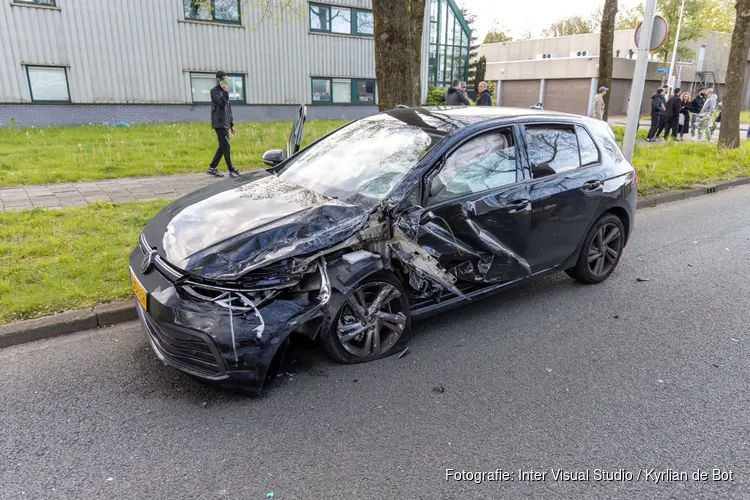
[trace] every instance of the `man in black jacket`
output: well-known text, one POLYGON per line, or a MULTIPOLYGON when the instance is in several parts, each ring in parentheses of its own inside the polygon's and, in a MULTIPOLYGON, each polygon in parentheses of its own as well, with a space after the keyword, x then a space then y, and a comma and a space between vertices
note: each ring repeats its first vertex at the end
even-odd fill
POLYGON ((673 94, 666 103, 664 139, 667 139, 668 135, 671 133, 673 139, 677 138, 679 119, 682 105, 680 96, 681 88, 675 88, 673 94))
POLYGON ((487 83, 483 81, 478 84, 479 94, 476 101, 476 106, 492 106, 492 95, 487 83))
POLYGON ((697 121, 706 99, 706 91, 704 87, 700 87, 696 96, 691 102, 690 110, 691 114, 690 132, 691 138, 694 138, 697 128, 697 121))
POLYGON ((235 169, 231 160, 229 134, 234 136, 236 132, 233 121, 233 116, 228 89, 228 77, 226 73, 222 71, 216 72, 217 85, 210 91, 211 99, 211 121, 218 138, 218 148, 214 156, 207 173, 219 177, 223 177, 223 174, 216 169, 223 156, 228 168, 230 177, 236 177, 241 174, 235 169))
POLYGON ((665 99, 663 93, 663 89, 659 88, 651 97, 651 125, 646 140, 648 142, 653 142, 658 135, 658 132, 663 128, 665 105, 665 99))
POLYGON ((452 83, 452 87, 448 89, 445 98, 445 102, 447 106, 451 106, 470 105, 470 102, 466 96, 461 90, 461 81, 455 78, 452 83))

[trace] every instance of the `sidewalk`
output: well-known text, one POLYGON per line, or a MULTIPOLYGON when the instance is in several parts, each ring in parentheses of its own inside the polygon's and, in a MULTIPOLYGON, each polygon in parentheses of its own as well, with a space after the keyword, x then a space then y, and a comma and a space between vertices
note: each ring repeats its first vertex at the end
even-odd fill
POLYGON ((130 178, 60 184, 34 185, 0 189, 0 213, 7 211, 23 211, 35 208, 64 208, 76 206, 83 206, 99 201, 118 203, 177 198, 209 184, 222 180, 203 173, 165 176, 130 178))

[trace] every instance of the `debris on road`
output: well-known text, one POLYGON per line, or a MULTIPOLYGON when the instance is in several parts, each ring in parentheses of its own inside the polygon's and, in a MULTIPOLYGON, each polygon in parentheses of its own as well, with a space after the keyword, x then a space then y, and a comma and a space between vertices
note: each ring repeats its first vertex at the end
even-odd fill
POLYGON ((547 368, 546 370, 547 372, 552 373, 552 369, 547 368))
POLYGON ((359 381, 359 379, 355 378, 353 380, 354 384, 355 383, 359 381))
POLYGON ((735 342, 739 342, 739 339, 731 338, 731 340, 735 342))
POLYGON ((620 317, 619 315, 615 315, 614 314, 613 319, 619 319, 620 317))
POLYGON ((638 277, 635 279, 639 282, 647 282, 651 280, 648 278, 644 278, 638 277))
POLYGON ((409 355, 409 346, 408 346, 399 354, 397 359, 401 359, 409 355))
POLYGON ((442 386, 436 386, 432 388, 432 391, 438 393, 443 393, 445 392, 445 388, 442 386))

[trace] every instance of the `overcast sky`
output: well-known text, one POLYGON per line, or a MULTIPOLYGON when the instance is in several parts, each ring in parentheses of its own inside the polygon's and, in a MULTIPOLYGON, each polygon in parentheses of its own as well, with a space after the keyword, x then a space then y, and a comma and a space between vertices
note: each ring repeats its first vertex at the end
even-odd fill
MULTIPOLYGON (((599 6, 604 4, 604 0, 578 0, 574 2, 563 0, 522 0, 517 2, 481 0, 455 0, 459 6, 463 5, 472 13, 478 15, 474 27, 478 37, 478 42, 481 43, 486 33, 496 22, 506 28, 506 32, 515 39, 520 39, 527 29, 536 37, 541 35, 541 31, 560 19, 576 15, 580 15, 588 18, 599 6)), ((642 2, 636 0, 620 0, 619 9, 629 8, 642 2)))

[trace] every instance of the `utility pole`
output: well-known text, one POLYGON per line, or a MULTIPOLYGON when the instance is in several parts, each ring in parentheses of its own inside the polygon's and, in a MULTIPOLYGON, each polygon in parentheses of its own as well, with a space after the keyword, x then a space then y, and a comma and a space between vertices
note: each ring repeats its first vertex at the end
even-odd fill
POLYGON ((657 0, 647 0, 644 12, 644 18, 642 23, 637 53, 637 57, 631 90, 627 116, 627 122, 622 151, 628 161, 632 162, 633 153, 639 124, 641 107, 646 75, 648 66, 657 0))
POLYGON ((679 40, 681 25, 683 17, 684 5, 684 0, 682 0, 680 10, 678 22, 677 29, 675 36, 672 55, 671 62, 669 70, 669 74, 667 82, 670 87, 670 91, 673 90, 674 84, 675 83, 674 72, 676 62, 676 58, 679 40))

